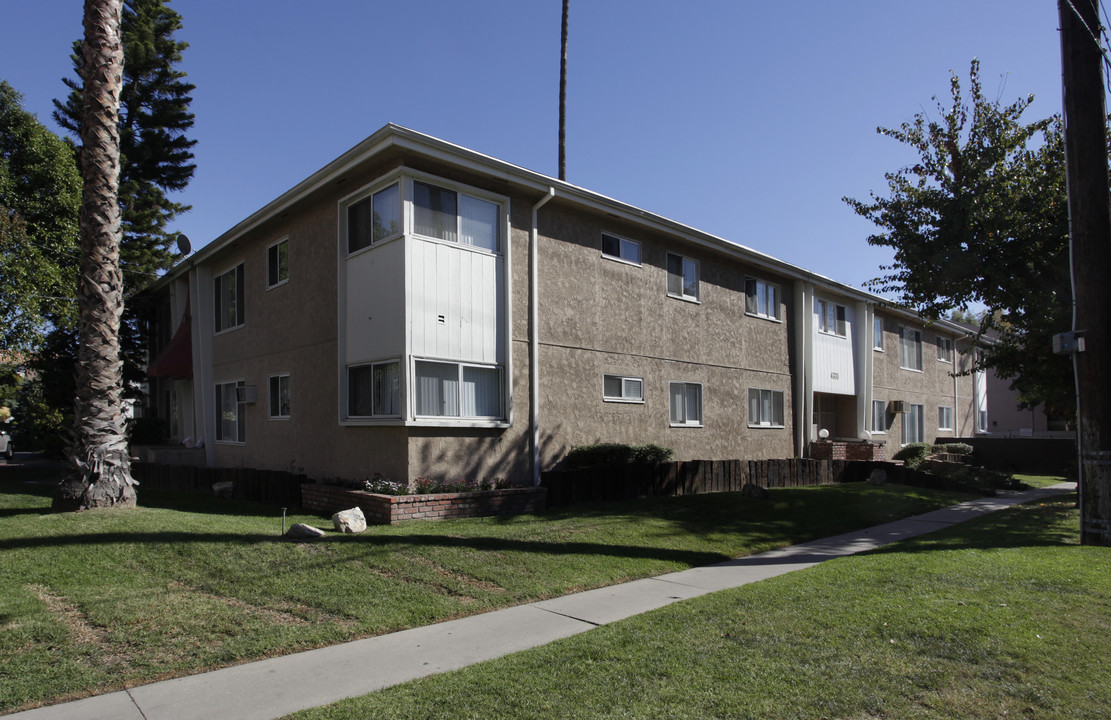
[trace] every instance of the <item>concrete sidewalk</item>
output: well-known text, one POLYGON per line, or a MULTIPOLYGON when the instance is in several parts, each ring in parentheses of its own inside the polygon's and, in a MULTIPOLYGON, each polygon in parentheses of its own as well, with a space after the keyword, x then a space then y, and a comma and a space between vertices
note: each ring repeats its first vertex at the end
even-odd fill
POLYGON ((734 560, 399 632, 166 681, 6 716, 14 720, 204 720, 223 717, 241 720, 270 720, 293 712, 372 692, 413 679, 447 671, 535 647, 686 599, 803 569, 833 558, 850 555, 934 531, 1023 502, 1042 499, 1074 490, 1076 483, 1062 483, 1053 487, 980 499, 879 526, 734 560))

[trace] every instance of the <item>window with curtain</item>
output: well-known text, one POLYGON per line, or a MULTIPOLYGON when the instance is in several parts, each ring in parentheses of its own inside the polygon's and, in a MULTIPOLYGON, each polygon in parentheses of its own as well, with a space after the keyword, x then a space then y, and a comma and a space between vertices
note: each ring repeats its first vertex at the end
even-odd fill
POLYGON ((390 362, 348 367, 348 408, 347 413, 349 417, 368 417, 377 416, 398 417, 401 413, 400 372, 400 362, 390 362))
POLYGON ((244 381, 215 384, 215 400, 216 420, 215 424, 216 440, 224 442, 245 442, 245 403, 239 402, 237 388, 246 386, 244 381))
POLYGON ((873 349, 879 351, 884 351, 883 323, 883 318, 876 316, 873 322, 873 349))
POLYGON ((670 423, 674 426, 702 426, 703 422, 702 411, 702 384, 686 382, 671 382, 669 387, 670 403, 670 423))
POLYGON ((882 400, 873 400, 872 405, 871 431, 874 433, 886 433, 886 403, 882 400))
POLYGON ((414 232, 421 235, 480 248, 497 253, 500 206, 496 203, 420 181, 413 181, 414 232))
POLYGON ((938 409, 938 429, 943 430, 952 430, 954 425, 954 410, 952 407, 940 406, 938 409))
POLYGON ((502 377, 500 368, 425 361, 417 361, 416 366, 415 388, 416 396, 416 415, 423 416, 476 418, 499 418, 503 416, 502 403, 502 377))
POLYGON ((842 337, 847 337, 846 307, 826 300, 816 299, 816 310, 818 317, 818 327, 821 332, 842 337))
POLYGON ((907 412, 902 414, 902 441, 904 445, 909 443, 924 442, 924 405, 918 404, 910 404, 907 412))
POLYGON ((904 369, 921 371, 923 367, 922 336, 921 331, 908 327, 902 327, 900 334, 900 366, 904 369))
POLYGON ((777 286, 755 278, 745 278, 746 306, 745 310, 747 314, 774 320, 779 320, 779 301, 778 296, 779 292, 777 286))
POLYGON ((667 253, 667 292, 669 296, 687 300, 697 301, 700 297, 698 264, 695 260, 672 253, 667 253))
POLYGON ((749 417, 748 421, 750 426, 777 427, 784 427, 784 392, 765 389, 749 388, 749 417))
POLYGON ((624 402, 643 403, 644 399, 643 384, 643 378, 611 375, 603 375, 603 400, 611 402, 624 402))

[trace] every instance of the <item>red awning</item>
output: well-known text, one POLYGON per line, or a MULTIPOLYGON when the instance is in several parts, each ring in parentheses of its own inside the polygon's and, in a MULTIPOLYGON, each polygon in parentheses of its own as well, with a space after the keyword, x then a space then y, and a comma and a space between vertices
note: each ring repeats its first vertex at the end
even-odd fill
POLYGON ((147 373, 148 377, 164 377, 176 379, 193 379, 191 324, 191 316, 187 305, 184 318, 174 336, 156 359, 148 366, 147 373))

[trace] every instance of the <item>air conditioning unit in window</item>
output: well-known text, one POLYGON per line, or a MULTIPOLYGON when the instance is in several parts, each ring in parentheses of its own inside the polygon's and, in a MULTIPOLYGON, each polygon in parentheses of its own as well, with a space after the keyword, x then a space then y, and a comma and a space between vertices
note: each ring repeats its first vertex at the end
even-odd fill
POLYGON ((245 385, 236 387, 237 402, 242 403, 252 404, 257 402, 257 386, 251 385, 245 385))
POLYGON ((906 401, 902 400, 894 400, 889 403, 889 411, 894 414, 907 412, 907 406, 906 401))

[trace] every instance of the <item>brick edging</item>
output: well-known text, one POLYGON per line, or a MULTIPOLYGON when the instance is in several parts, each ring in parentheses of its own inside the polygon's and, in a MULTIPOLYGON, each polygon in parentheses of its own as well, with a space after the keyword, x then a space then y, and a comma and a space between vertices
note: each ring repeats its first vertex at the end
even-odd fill
POLYGON ((547 488, 516 488, 460 493, 417 494, 396 496, 373 493, 342 487, 317 484, 301 485, 302 505, 306 511, 329 515, 344 509, 360 507, 370 524, 395 524, 404 520, 462 518, 535 512, 547 507, 547 488))

